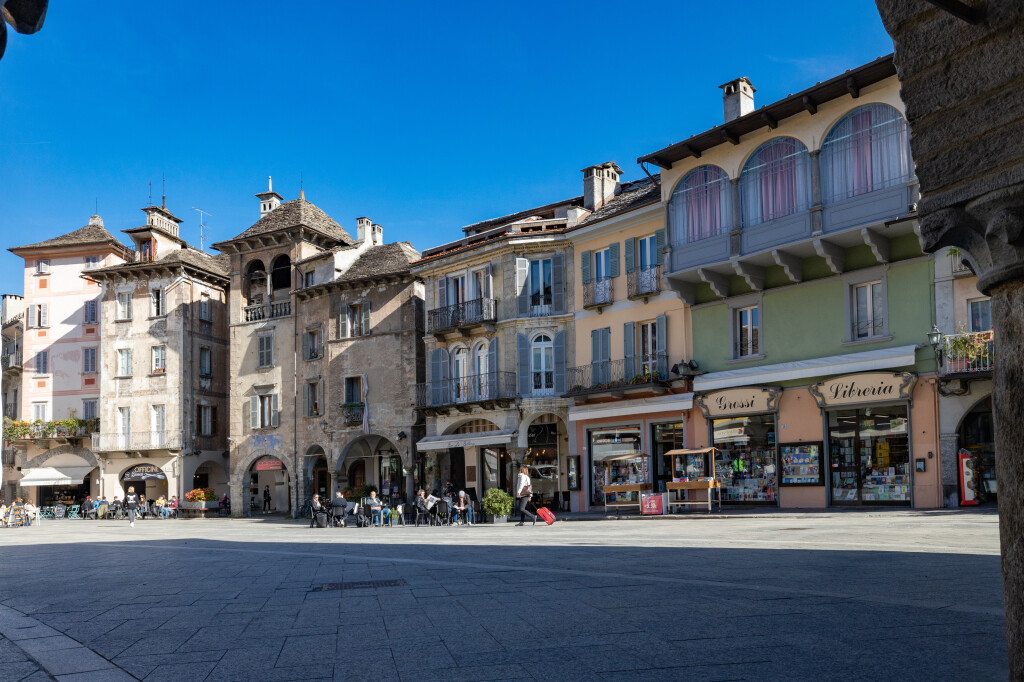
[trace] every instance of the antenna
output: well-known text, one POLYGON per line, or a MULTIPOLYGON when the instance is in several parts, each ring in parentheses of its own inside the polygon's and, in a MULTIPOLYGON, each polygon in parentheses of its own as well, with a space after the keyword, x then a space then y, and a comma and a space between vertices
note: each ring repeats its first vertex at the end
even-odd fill
POLYGON ((211 216, 213 215, 200 208, 193 207, 193 209, 200 213, 200 250, 204 252, 204 247, 205 235, 204 231, 208 228, 203 223, 204 216, 211 216))
POLYGON ((147 184, 149 184, 149 205, 152 206, 152 183, 151 181, 147 184))

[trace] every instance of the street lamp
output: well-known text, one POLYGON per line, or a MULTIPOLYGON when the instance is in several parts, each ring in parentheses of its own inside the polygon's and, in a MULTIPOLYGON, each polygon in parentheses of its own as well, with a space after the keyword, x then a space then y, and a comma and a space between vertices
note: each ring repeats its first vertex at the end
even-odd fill
POLYGON ((933 328, 928 332, 927 336, 929 344, 931 345, 936 356, 939 366, 943 366, 943 361, 942 342, 943 336, 942 332, 938 329, 937 325, 933 325, 933 328))

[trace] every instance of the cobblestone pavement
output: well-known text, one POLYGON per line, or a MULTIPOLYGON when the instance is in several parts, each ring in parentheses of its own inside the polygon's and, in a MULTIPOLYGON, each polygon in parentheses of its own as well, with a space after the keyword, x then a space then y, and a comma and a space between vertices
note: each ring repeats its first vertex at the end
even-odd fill
POLYGON ((899 512, 805 514, 558 523, 551 527, 482 526, 450 528, 310 529, 300 522, 264 519, 138 522, 133 530, 124 522, 53 521, 29 528, 0 530, 0 682, 11 680, 287 680, 634 680, 1006 679, 997 518, 993 512, 899 512))

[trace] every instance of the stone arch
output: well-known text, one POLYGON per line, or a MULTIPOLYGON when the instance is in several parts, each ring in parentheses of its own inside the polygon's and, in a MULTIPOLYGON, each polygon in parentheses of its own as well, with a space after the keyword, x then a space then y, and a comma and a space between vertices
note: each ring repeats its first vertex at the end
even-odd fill
POLYGON ((35 468, 44 466, 46 461, 56 456, 66 454, 74 455, 79 457, 94 467, 99 467, 99 463, 94 454, 89 450, 82 448, 77 448, 69 444, 58 446, 38 455, 30 460, 25 464, 24 468, 35 468))
POLYGON ((568 427, 567 412, 563 407, 550 410, 538 410, 526 413, 521 420, 517 435, 516 446, 525 450, 529 445, 528 438, 529 428, 538 418, 549 415, 554 416, 558 421, 560 434, 568 435, 568 427))
POLYGON ((351 440, 342 448, 334 464, 335 471, 343 471, 347 457, 351 454, 358 453, 360 448, 372 448, 371 453, 379 449, 381 444, 388 443, 395 449, 401 459, 404 466, 412 466, 413 458, 411 438, 399 439, 396 433, 371 433, 367 434, 361 434, 351 440))
POLYGON ((261 457, 266 456, 271 456, 277 458, 282 462, 284 469, 290 476, 294 478, 295 473, 287 458, 279 457, 265 448, 260 448, 250 452, 241 462, 241 465, 237 467, 232 467, 231 482, 232 490, 237 484, 242 486, 245 482, 245 476, 247 476, 254 462, 261 457))
POLYGON ((482 418, 477 416, 457 421, 445 428, 442 435, 447 435, 456 433, 461 428, 474 422, 487 422, 494 428, 491 430, 501 430, 501 427, 491 420, 482 418))

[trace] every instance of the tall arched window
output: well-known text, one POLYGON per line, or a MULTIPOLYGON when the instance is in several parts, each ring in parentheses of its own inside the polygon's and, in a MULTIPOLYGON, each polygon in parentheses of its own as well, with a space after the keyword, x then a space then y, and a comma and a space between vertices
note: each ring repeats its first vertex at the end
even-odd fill
POLYGON ((465 347, 458 347, 452 351, 451 380, 456 401, 466 401, 469 397, 468 375, 469 353, 465 347))
POLYGON ((808 208, 810 195, 809 157, 806 145, 792 137, 780 137, 771 140, 758 148, 748 160, 741 174, 740 186, 744 228, 790 215, 808 208))
POLYGON ((532 387, 534 395, 552 395, 554 390, 554 360, 552 339, 544 333, 534 338, 531 344, 531 361, 532 387))
POLYGON ((826 205, 851 197, 892 186, 906 181, 912 173, 906 121, 900 112, 890 105, 875 103, 854 109, 836 123, 825 138, 821 152, 822 200, 826 205))
POLYGON ((472 355, 472 373, 475 378, 473 388, 479 398, 488 397, 488 346, 486 342, 481 342, 475 348, 472 355))
POLYGON ((291 265, 289 256, 286 254, 280 254, 272 263, 272 270, 271 274, 272 288, 275 290, 291 288, 291 265))
POLYGON ((247 305, 252 305, 261 302, 266 293, 267 276, 263 262, 259 259, 250 262, 246 268, 246 275, 243 288, 246 297, 247 305))
POLYGON ((724 170, 716 166, 708 165, 693 170, 683 177, 674 190, 670 205, 670 228, 671 242, 676 244, 693 242, 727 232, 731 228, 732 216, 729 178, 724 170))

